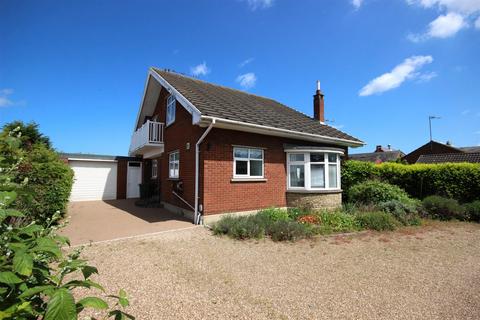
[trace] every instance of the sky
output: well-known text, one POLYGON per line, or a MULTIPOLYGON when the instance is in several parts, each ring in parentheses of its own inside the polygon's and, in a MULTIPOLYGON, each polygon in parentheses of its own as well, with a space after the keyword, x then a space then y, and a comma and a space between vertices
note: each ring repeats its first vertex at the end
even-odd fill
POLYGON ((272 98, 311 116, 313 112, 313 96, 318 79, 325 95, 325 116, 329 124, 365 141, 366 147, 354 149, 352 153, 373 151, 376 145, 390 145, 407 153, 429 140, 428 117, 432 115, 441 117, 432 121, 434 139, 441 142, 451 141, 456 146, 480 146, 480 0, 225 0, 127 1, 113 0, 91 1, 30 1, 0 0, 0 126, 14 120, 35 121, 59 151, 120 155, 126 155, 143 91, 148 68, 152 66, 171 69, 211 82, 272 98))

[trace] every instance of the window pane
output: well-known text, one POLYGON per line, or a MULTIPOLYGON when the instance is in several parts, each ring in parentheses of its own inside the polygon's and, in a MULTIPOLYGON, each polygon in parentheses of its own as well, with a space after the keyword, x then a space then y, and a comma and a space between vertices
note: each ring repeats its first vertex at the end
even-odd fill
POLYGON ((324 162, 324 154, 322 153, 311 153, 310 156, 310 161, 313 162, 324 162))
POLYGON ((175 160, 178 161, 179 161, 179 152, 176 152, 174 155, 175 160))
POLYGON ((329 188, 337 188, 337 165, 329 165, 329 188))
POLYGON ((324 188, 325 186, 324 165, 322 164, 312 164, 311 167, 311 187, 314 188, 324 188))
POLYGON ((250 158, 253 159, 263 159, 262 152, 262 150, 260 149, 249 149, 250 153, 250 158))
POLYGON ((235 174, 238 175, 247 175, 248 171, 247 170, 248 165, 248 161, 243 161, 237 160, 236 163, 236 170, 235 174))
POLYGON ((290 157, 290 161, 293 162, 295 161, 304 162, 304 154, 290 154, 289 157, 290 157))
POLYGON ((337 154, 335 154, 329 153, 328 156, 328 161, 331 162, 336 162, 337 160, 337 154))
POLYGON ((250 176, 261 176, 263 175, 262 170, 263 172, 263 163, 262 161, 254 160, 250 160, 250 176))
POLYGON ((244 148, 235 148, 234 151, 234 157, 239 158, 248 158, 248 149, 244 148))
POLYGON ((304 165, 291 165, 290 168, 290 186, 293 187, 304 187, 304 165))

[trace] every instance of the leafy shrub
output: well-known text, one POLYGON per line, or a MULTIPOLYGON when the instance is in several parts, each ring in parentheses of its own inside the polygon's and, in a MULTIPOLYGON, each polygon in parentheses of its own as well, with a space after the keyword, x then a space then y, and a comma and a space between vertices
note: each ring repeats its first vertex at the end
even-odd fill
POLYGON ((470 203, 465 204, 465 208, 467 216, 468 216, 469 220, 477 222, 480 222, 480 200, 477 200, 470 203))
POLYGON ((122 289, 118 296, 111 296, 118 300, 113 310, 108 311, 109 307, 106 301, 96 296, 88 296, 76 301, 71 291, 77 288, 97 289, 104 291, 101 285, 91 280, 91 276, 99 271, 80 257, 80 248, 65 256, 61 247, 70 243, 67 237, 59 236, 56 232, 57 228, 56 224, 59 214, 52 215, 48 222, 43 225, 33 222, 26 224, 22 224, 25 214, 15 208, 18 204, 18 193, 27 194, 28 179, 17 184, 20 168, 22 168, 24 159, 20 147, 21 143, 19 130, 15 130, 10 135, 0 137, 0 286, 0 319, 42 319, 46 320, 67 319, 77 319, 79 313, 86 308, 94 308, 105 312, 105 318, 110 317, 117 319, 135 319, 122 311, 119 307, 126 307, 129 303, 125 293, 122 289), (81 273, 82 279, 74 278, 81 273))
POLYGON ((447 220, 455 219, 462 220, 466 220, 465 208, 459 204, 456 200, 452 199, 445 198, 440 196, 430 196, 425 198, 422 202, 424 208, 428 216, 429 217, 434 219, 447 220))
POLYGON ((274 221, 283 221, 292 220, 287 210, 282 209, 278 208, 267 208, 269 209, 265 209, 258 212, 259 215, 264 215, 266 219, 268 219, 274 221))
POLYGON ((440 195, 446 197, 455 199, 462 202, 468 202, 476 200, 480 192, 480 164, 470 163, 421 164, 408 165, 396 163, 386 163, 378 164, 349 160, 342 165, 342 186, 344 190, 348 191, 352 186, 365 181, 373 179, 377 179, 398 186, 404 190, 412 197, 421 199, 430 195, 440 195))
POLYGON ((281 220, 275 222, 268 227, 268 233, 273 241, 294 241, 299 239, 306 238, 313 236, 315 232, 313 228, 309 225, 290 221, 281 220))
POLYGON ((26 155, 23 163, 19 168, 18 181, 28 180, 27 189, 28 192, 19 194, 18 200, 15 206, 20 210, 29 214, 24 218, 28 221, 37 221, 43 224, 56 212, 65 213, 73 182, 73 172, 71 168, 59 158, 58 154, 54 151, 49 149, 43 144, 34 144, 32 148, 26 155))
POLYGON ((408 200, 409 198, 406 192, 400 188, 396 186, 381 182, 373 180, 369 180, 355 185, 348 190, 347 195, 349 201, 354 203, 365 204, 376 204, 387 201, 394 200, 408 200))
POLYGON ((359 230, 359 226, 356 220, 354 215, 349 214, 339 211, 332 211, 334 212, 326 211, 320 211, 318 215, 320 222, 320 228, 319 232, 323 234, 333 233, 338 232, 350 232, 354 231, 359 230))
POLYGON ((391 214, 383 212, 369 212, 365 213, 361 213, 356 216, 356 219, 358 223, 362 228, 379 231, 384 231, 388 230, 390 231, 395 230, 399 222, 395 220, 395 219, 391 214))
POLYGON ((244 216, 236 216, 228 215, 223 217, 216 223, 212 227, 213 234, 218 235, 227 235, 232 238, 241 240, 253 238, 258 239, 269 235, 275 241, 294 240, 309 237, 314 233, 313 228, 307 225, 294 221, 287 215, 285 210, 272 209, 263 210, 254 215, 244 216))
POLYGON ((414 200, 407 201, 391 200, 389 201, 383 202, 378 205, 378 208, 384 212, 391 214, 401 223, 406 226, 411 225, 420 225, 421 221, 419 213, 419 203, 414 200))

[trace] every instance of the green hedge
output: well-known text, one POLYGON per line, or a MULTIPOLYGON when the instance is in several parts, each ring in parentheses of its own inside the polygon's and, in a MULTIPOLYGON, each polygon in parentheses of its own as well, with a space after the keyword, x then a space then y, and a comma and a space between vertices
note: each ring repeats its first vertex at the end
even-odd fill
POLYGON ((480 195, 480 164, 462 163, 430 164, 415 164, 411 165, 395 163, 386 163, 378 164, 349 160, 344 163, 342 167, 342 188, 348 192, 349 188, 357 183, 372 179, 377 179, 392 184, 396 185, 405 190, 410 196, 421 199, 430 195, 440 195, 446 197, 455 199, 461 202, 469 202, 478 199, 480 195))
POLYGON ((24 160, 20 166, 18 180, 23 181, 26 177, 28 180, 25 193, 20 193, 17 199, 17 208, 26 213, 28 220, 36 220, 41 224, 45 224, 58 210, 61 215, 65 213, 73 182, 73 172, 71 168, 59 158, 58 154, 54 151, 41 144, 35 144, 26 155, 24 160))

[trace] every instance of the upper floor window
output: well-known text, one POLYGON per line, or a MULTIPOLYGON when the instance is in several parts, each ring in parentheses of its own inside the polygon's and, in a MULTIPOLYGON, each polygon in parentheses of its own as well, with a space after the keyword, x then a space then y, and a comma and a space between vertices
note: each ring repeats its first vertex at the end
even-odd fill
POLYGON ((169 154, 169 178, 176 179, 180 178, 179 177, 179 151, 174 151, 169 154))
POLYGON ((264 150, 262 149, 261 149, 234 147, 234 177, 241 178, 263 178, 264 174, 264 150))
POLYGON ((288 189, 296 190, 300 189, 311 190, 316 190, 320 189, 331 190, 340 189, 340 161, 339 153, 325 152, 317 152, 287 153, 287 169, 288 173, 287 178, 287 185, 288 189))
POLYGON ((166 119, 166 124, 167 126, 171 124, 175 121, 176 101, 174 96, 172 95, 170 95, 167 100, 167 105, 166 112, 167 110, 166 119))

